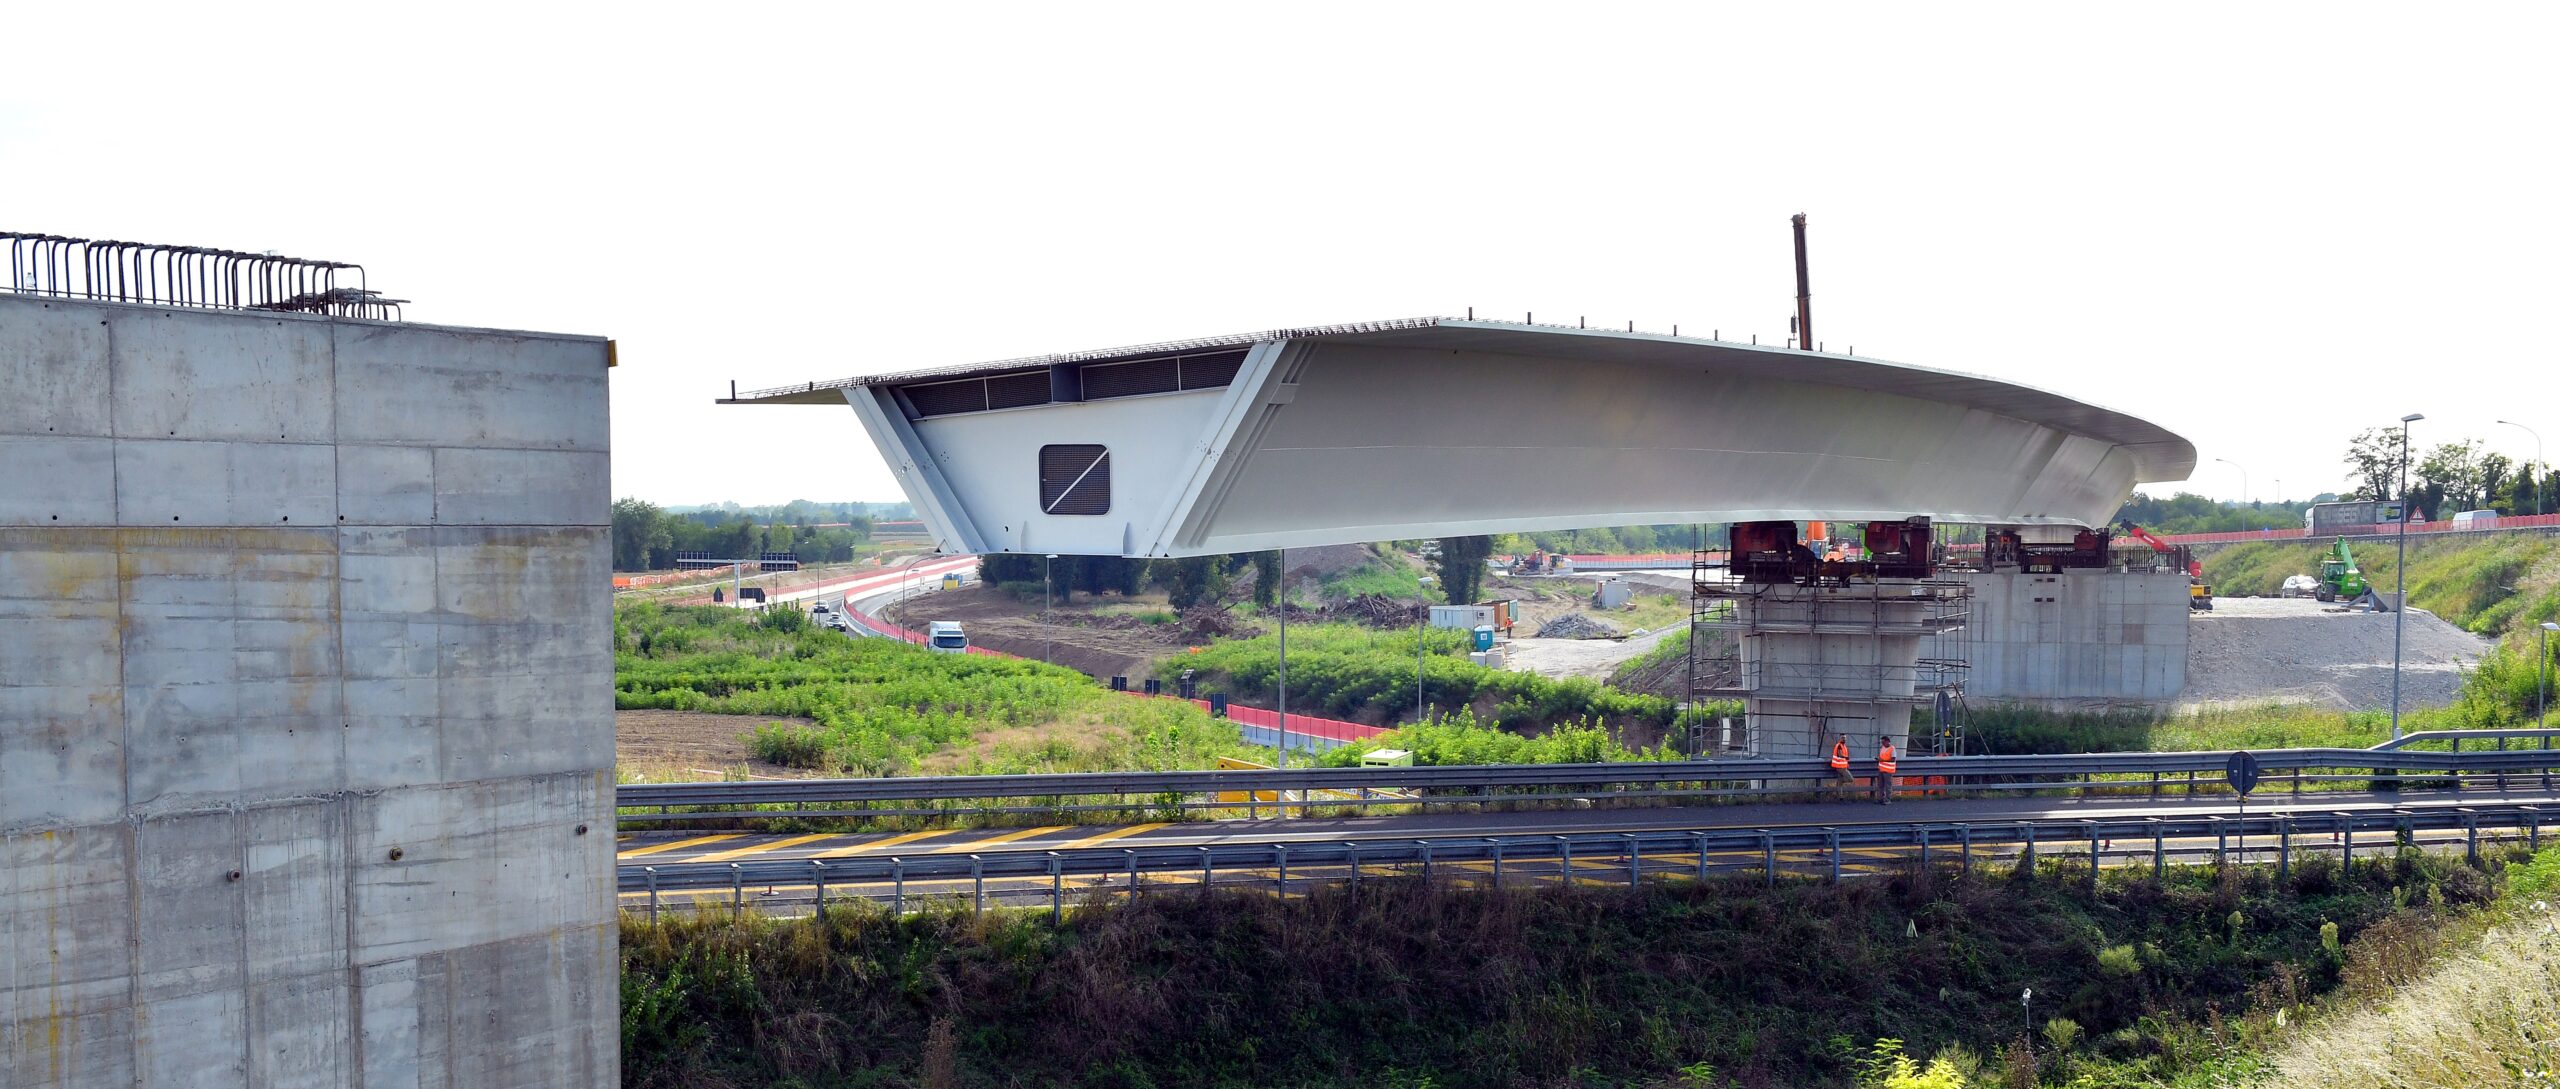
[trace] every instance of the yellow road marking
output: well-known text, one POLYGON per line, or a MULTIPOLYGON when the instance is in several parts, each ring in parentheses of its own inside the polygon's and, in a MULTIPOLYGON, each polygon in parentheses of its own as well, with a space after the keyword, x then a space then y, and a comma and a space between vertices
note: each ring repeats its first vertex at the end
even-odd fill
POLYGON ((816 834, 751 845, 700 856, 689 860, 696 862, 714 862, 778 851, 823 839, 836 838, 836 834, 816 834))
POLYGON ((985 839, 939 847, 932 853, 961 853, 982 849, 1047 833, 1065 830, 1071 826, 1048 826, 1018 830, 985 839))
POLYGON ((743 837, 746 833, 728 833, 675 841, 619 852, 616 858, 624 859, 684 848, 704 845, 743 837))
POLYGON ((842 857, 908 843, 927 838, 949 834, 955 830, 938 829, 904 834, 814 853, 812 858, 829 858, 842 857))
POLYGON ((1058 845, 1060 849, 1076 848, 1086 847, 1116 839, 1167 827, 1168 823, 1147 823, 1123 827, 1089 837, 1068 842, 1058 845))

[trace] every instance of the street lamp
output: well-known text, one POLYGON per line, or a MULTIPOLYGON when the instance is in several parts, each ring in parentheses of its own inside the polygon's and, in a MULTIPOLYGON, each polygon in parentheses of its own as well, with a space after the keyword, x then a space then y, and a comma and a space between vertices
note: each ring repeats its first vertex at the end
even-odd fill
POLYGON ((1058 558, 1056 554, 1045 554, 1043 567, 1044 603, 1042 618, 1044 637, 1044 647, 1043 662, 1051 662, 1053 656, 1054 620, 1051 614, 1051 599, 1052 587, 1051 562, 1058 558))
MULTIPOLYGON (((2537 729, 2545 728, 2545 718, 2550 680, 2550 657, 2548 649, 2549 634, 2560 629, 2560 623, 2544 622, 2539 625, 2537 661, 2537 729)), ((2548 747, 2549 740, 2546 736, 2543 746, 2548 747)))
POLYGON ((2536 481, 2534 514, 2544 513, 2542 508, 2548 505, 2542 494, 2546 490, 2550 467, 2542 459, 2542 443, 2537 432, 2522 424, 2511 421, 2499 420, 2495 423, 2507 426, 2514 426, 2525 431, 2535 439, 2536 449, 2535 463, 2542 473, 2543 478, 2536 481))
MULTIPOLYGON (((2231 465, 2240 472, 2243 487, 2241 501, 2241 505, 2246 506, 2249 494, 2248 481, 2248 474, 2246 468, 2238 463, 2225 458, 2215 458, 2215 462, 2231 465)), ((2244 515, 2244 525, 2246 516, 2244 515)))
POLYGON ((1424 650, 1425 626, 1430 606, 1428 599, 1429 587, 1435 582, 1432 576, 1424 575, 1419 577, 1419 585, 1422 591, 1422 606, 1417 618, 1417 668, 1415 724, 1422 723, 1424 714, 1424 650))
MULTIPOLYGON (((1288 569, 1287 548, 1278 549, 1280 570, 1275 596, 1275 602, 1279 613, 1278 636, 1278 712, 1277 726, 1279 746, 1276 764, 1284 770, 1288 765, 1288 698, 1287 669, 1288 569)), ((1287 817, 1284 807, 1280 816, 1287 817)))
POLYGON ((2408 499, 2407 477, 2409 456, 2409 424, 2424 419, 2423 414, 2414 413, 2402 417, 2403 429, 2399 487, 2401 506, 2398 534, 2398 552, 2395 569, 2393 693, 2392 698, 2392 736, 2396 741, 2402 737, 2400 714, 2402 643, 2406 603, 2405 592, 2405 563, 2407 528, 2411 511, 2408 499))

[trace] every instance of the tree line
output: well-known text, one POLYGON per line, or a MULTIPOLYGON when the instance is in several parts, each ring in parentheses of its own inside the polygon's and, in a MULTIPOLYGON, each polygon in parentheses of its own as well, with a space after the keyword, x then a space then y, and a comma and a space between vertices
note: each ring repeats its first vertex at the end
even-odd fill
POLYGON ((803 564, 847 562, 856 558, 871 537, 872 517, 838 507, 801 512, 810 515, 834 515, 838 525, 761 520, 732 508, 709 508, 673 513, 641 499, 625 498, 613 503, 611 537, 614 570, 630 572, 674 569, 678 552, 704 552, 718 558, 755 558, 766 552, 790 552, 803 564))
POLYGON ((2343 460, 2357 486, 2348 498, 2362 500, 2387 500, 2398 496, 2428 520, 2440 520, 2463 510, 2493 509, 2507 515, 2560 514, 2560 481, 2551 480, 2550 466, 2529 461, 2519 462, 2487 449, 2479 439, 2465 439, 2409 452, 2407 468, 2409 483, 2404 496, 2400 484, 2403 467, 2401 430, 2372 427, 2353 437, 2343 460))

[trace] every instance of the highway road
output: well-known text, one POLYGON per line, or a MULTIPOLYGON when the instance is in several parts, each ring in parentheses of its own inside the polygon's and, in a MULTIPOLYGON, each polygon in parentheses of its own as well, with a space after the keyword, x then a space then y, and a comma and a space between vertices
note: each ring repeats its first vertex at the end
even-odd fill
MULTIPOLYGON (((1177 848, 1240 844, 1409 844, 1419 838, 1506 838, 1681 831, 1839 828, 1917 822, 1951 825, 1940 859, 1953 858, 1955 825, 2022 821, 2118 820, 2239 813, 2230 796, 2156 799, 2015 798, 1906 801, 1887 808, 1870 802, 1812 803, 1506 813, 1444 813, 1404 816, 960 829, 856 834, 673 833, 626 836, 618 846, 623 868, 796 860, 906 860, 1113 848, 1177 848)), ((1036 877, 841 882, 830 889, 833 896, 908 902, 955 894, 998 905, 1043 906, 1077 897, 1200 884, 1199 872, 1152 870, 1138 878, 1085 874, 1058 880, 1036 877)), ((1648 881, 1691 878, 1702 869, 1755 873, 1767 862, 1757 850, 1712 851, 1707 859, 1677 851, 1595 857, 1516 859, 1501 867, 1480 862, 1444 864, 1453 873, 1510 886, 1579 881, 1624 885, 1632 874, 1648 881)), ((2329 793, 2252 802, 2248 813, 2317 815, 2388 809, 2395 805, 2550 805, 2560 814, 2560 792, 2519 790, 2424 794, 2329 793)), ((745 884, 730 889, 661 894, 660 906, 740 903, 774 911, 807 910, 816 890, 807 884, 745 884)), ((1297 895, 1316 885, 1352 879, 1348 864, 1291 867, 1285 879, 1270 869, 1217 870, 1214 883, 1297 895)), ((2164 850, 2173 859, 2208 857, 2220 849, 2246 847, 2249 860, 2272 861, 2275 843, 2223 844, 2208 836, 2170 839, 2164 850)), ((1908 848, 1860 848, 1845 852, 1841 870, 1851 876, 1897 869, 1914 853, 1908 848)), ((1774 862, 1781 873, 1825 877, 1831 864, 1821 850, 1781 850, 1774 862)), ((2152 844, 2147 838, 2106 844, 2108 864, 2149 864, 2152 844)), ((2330 835, 2307 833, 2296 838, 2296 850, 2335 850, 2330 835)), ((2459 830, 2419 836, 2430 847, 2463 842, 2459 830)), ((1410 873, 1408 865, 1361 865, 1363 875, 1410 873)), ((2059 855, 2085 857, 2086 845, 2064 842, 2050 849, 2059 855)), ((650 895, 625 889, 624 906, 643 910, 650 895)), ((2015 852, 1984 847, 1974 853, 1988 860, 2015 852)))

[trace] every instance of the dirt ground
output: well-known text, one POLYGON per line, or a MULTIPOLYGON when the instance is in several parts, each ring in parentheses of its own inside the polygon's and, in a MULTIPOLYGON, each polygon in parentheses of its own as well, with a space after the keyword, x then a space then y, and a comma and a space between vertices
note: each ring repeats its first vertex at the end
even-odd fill
POLYGON ((691 780, 726 777, 733 774, 767 778, 804 778, 815 773, 754 760, 750 755, 745 736, 758 727, 775 721, 814 727, 812 720, 795 717, 735 715, 663 710, 617 710, 616 715, 616 765, 622 770, 648 779, 691 780))
MULTIPOLYGON (((2217 598, 2214 609, 2191 617, 2188 675, 2181 706, 2189 708, 2269 701, 2313 704, 2347 710, 2376 710, 2390 707, 2393 615, 2348 610, 2307 599, 2217 598)), ((2401 680, 2403 708, 2451 704, 2470 669, 2492 644, 2421 609, 2412 608, 2404 614, 2401 680)))
POLYGON ((1080 597, 1074 604, 1053 609, 1054 623, 1043 624, 1038 617, 1039 603, 1022 603, 999 589, 980 583, 958 590, 929 593, 889 607, 887 619, 901 626, 922 630, 931 621, 958 621, 964 625, 972 644, 1023 657, 1048 660, 1100 678, 1127 676, 1135 688, 1156 662, 1184 650, 1174 625, 1148 625, 1134 617, 1099 614, 1097 609, 1130 605, 1166 607, 1160 591, 1129 599, 1080 597))

